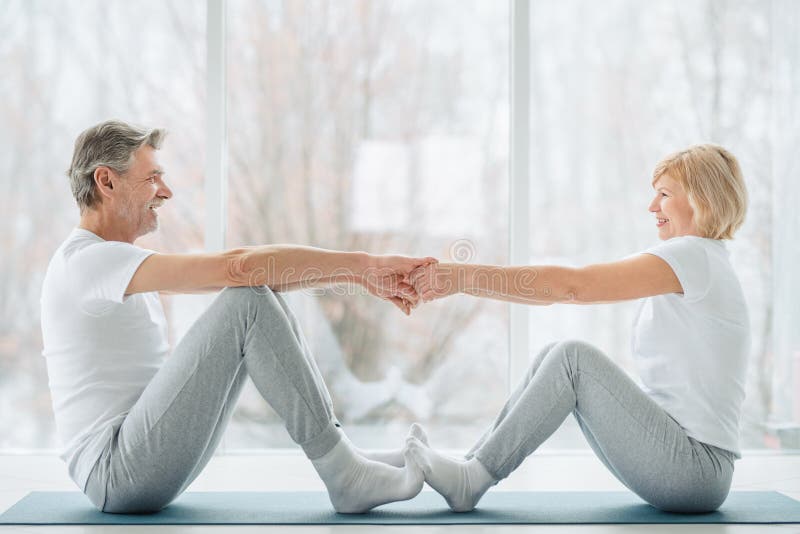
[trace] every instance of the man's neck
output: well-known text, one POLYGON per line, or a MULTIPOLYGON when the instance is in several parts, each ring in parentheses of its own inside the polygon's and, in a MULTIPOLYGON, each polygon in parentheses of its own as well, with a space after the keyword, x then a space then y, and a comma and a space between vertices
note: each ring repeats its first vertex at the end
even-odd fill
POLYGON ((112 219, 102 212, 93 210, 88 210, 81 215, 78 227, 89 231, 97 235, 107 241, 117 241, 126 242, 132 244, 136 237, 127 233, 119 222, 112 219))

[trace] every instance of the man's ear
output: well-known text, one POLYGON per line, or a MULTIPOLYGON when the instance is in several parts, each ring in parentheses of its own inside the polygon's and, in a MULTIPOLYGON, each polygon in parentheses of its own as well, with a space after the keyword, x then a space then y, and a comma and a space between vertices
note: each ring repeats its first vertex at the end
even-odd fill
POLYGON ((94 176, 93 176, 96 188, 100 195, 107 198, 111 198, 113 196, 114 184, 117 178, 111 170, 110 168, 104 166, 100 166, 94 170, 94 176))

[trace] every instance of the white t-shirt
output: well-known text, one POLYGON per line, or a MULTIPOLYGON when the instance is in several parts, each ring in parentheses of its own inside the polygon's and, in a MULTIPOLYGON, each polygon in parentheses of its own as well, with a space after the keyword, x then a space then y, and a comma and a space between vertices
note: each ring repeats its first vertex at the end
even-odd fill
POLYGON ((111 436, 112 426, 123 419, 161 365, 169 350, 164 312, 156 292, 122 296, 137 268, 153 251, 122 242, 107 241, 87 230, 75 228, 53 255, 44 279, 41 298, 41 321, 44 349, 57 430, 63 447, 61 458, 67 463, 69 474, 82 490, 105 444, 111 436))
POLYGON ((739 428, 741 408, 744 397, 747 360, 750 348, 750 325, 747 307, 739 281, 729 260, 729 253, 723 241, 693 236, 682 236, 669 239, 642 252, 660 257, 669 264, 682 285, 683 294, 665 294, 644 299, 634 322, 632 353, 645 392, 672 416, 693 439, 733 452, 739 459, 739 428))

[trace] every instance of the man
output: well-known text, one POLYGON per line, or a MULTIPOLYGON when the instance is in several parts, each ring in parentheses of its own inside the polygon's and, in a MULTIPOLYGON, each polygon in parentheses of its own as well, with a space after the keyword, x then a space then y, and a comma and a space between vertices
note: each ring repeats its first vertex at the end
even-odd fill
POLYGON ((360 284, 377 297, 386 299, 408 314, 419 298, 404 278, 414 269, 436 260, 335 251, 292 245, 264 245, 204 254, 162 254, 133 245, 136 239, 158 228, 158 209, 173 196, 157 158, 164 131, 140 128, 118 121, 106 121, 84 131, 76 141, 69 176, 72 192, 80 210, 80 222, 54 254, 44 280, 41 300, 43 340, 56 421, 70 475, 100 511, 122 513, 158 511, 183 492, 203 469, 220 441, 246 377, 251 377, 260 393, 282 418, 292 439, 299 444, 324 482, 335 510, 345 513, 361 513, 383 503, 413 498, 422 488, 423 476, 417 464, 406 462, 400 450, 381 454, 360 451, 348 441, 334 415, 331 399, 292 312, 277 292, 310 286, 340 283, 360 284), (166 320, 157 293, 191 293, 223 290, 167 358, 166 320))

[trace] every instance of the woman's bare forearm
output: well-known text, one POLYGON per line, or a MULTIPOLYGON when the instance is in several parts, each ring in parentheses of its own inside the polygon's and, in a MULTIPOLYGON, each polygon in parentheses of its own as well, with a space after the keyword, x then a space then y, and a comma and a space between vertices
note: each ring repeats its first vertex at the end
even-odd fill
POLYGON ((484 298, 533 305, 549 305, 555 303, 573 302, 575 293, 572 287, 572 268, 557 266, 507 266, 460 264, 443 264, 439 267, 453 268, 455 274, 454 279, 458 292, 484 298))

